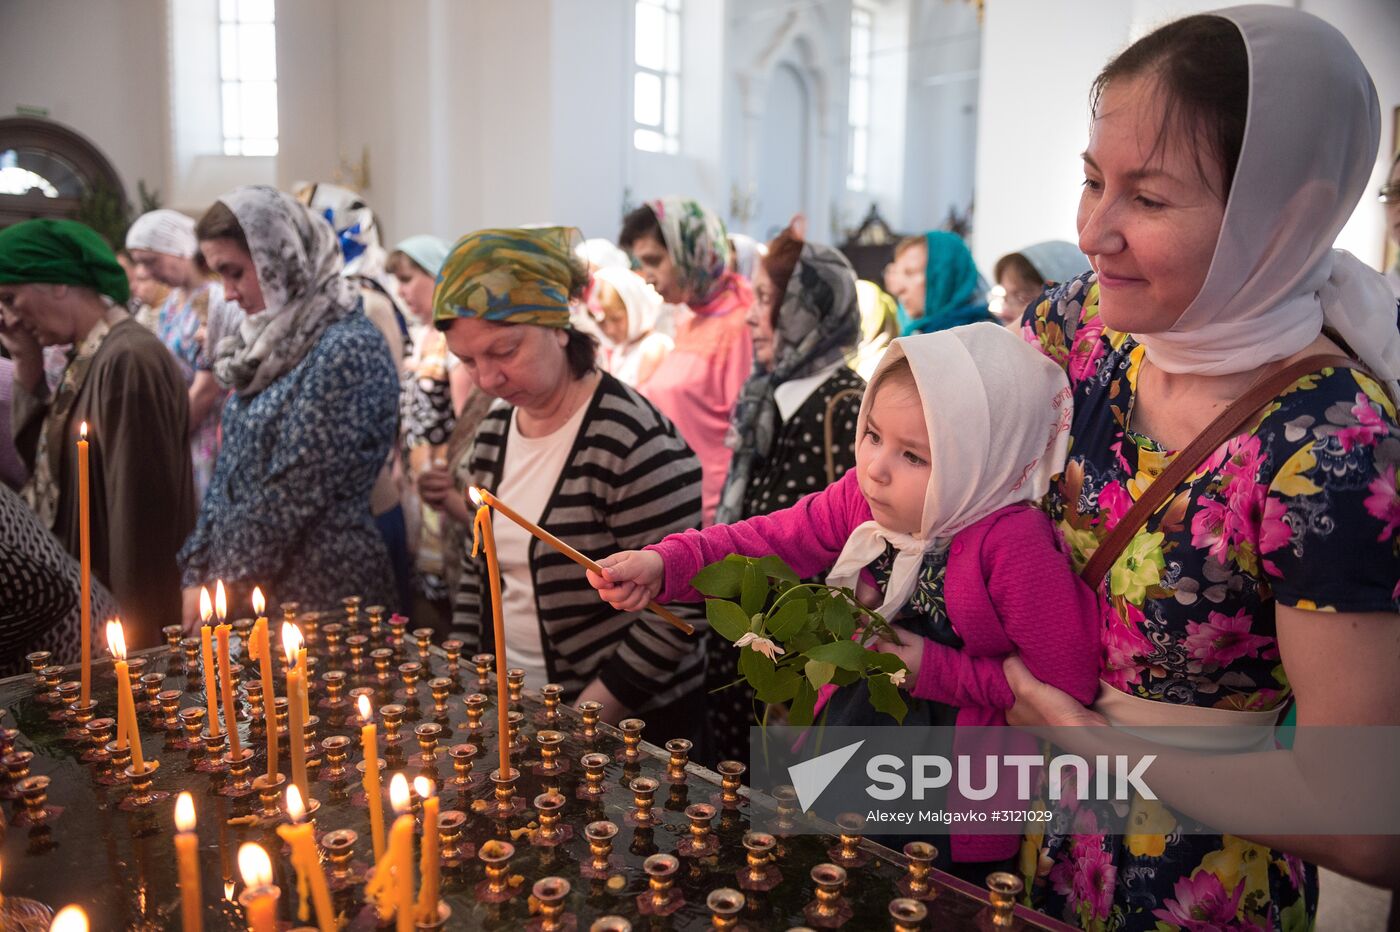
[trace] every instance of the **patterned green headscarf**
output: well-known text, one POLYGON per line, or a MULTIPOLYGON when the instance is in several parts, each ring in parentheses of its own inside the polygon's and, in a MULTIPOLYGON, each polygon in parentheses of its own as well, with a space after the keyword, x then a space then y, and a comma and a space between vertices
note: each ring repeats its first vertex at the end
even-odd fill
POLYGON ((129 298, 129 283, 111 248, 93 229, 77 221, 62 219, 31 219, 0 230, 0 283, 13 284, 35 283, 74 285, 88 287, 108 296, 118 304, 125 304, 129 298))
POLYGON ((693 310, 705 307, 723 291, 726 285, 726 272, 730 249, 726 228, 720 218, 694 200, 676 197, 666 197, 648 202, 658 221, 667 250, 676 268, 679 285, 685 296, 685 301, 693 310))
POLYGON ((566 328, 570 326, 569 297, 587 282, 587 270, 576 257, 574 247, 583 240, 578 230, 570 227, 546 227, 525 229, 487 229, 468 234, 455 244, 439 272, 433 298, 433 315, 436 328, 446 331, 457 318, 478 318, 496 322, 566 328))

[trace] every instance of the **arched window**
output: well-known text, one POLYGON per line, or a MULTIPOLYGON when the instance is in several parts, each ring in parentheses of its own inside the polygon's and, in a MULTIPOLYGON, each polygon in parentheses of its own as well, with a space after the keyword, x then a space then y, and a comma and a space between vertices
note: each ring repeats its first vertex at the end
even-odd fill
POLYGON ((106 235, 120 237, 124 232, 128 208, 121 180, 105 155, 86 138, 59 123, 44 119, 17 117, 0 119, 0 227, 35 217, 75 218, 89 223, 106 235), (103 230, 102 217, 112 218, 122 229, 103 230))

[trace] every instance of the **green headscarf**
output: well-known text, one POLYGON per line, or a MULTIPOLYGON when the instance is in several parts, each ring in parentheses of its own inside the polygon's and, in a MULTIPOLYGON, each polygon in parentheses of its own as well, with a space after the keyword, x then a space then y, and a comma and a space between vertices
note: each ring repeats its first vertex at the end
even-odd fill
POLYGON ((927 262, 925 274, 925 304, 923 317, 911 318, 900 307, 899 316, 902 336, 938 331, 976 322, 993 320, 984 297, 985 288, 970 252, 960 236, 947 231, 932 231, 926 234, 927 262))
POLYGON ((433 295, 433 321, 439 330, 447 330, 457 318, 478 318, 496 322, 566 328, 570 326, 569 297, 587 282, 587 271, 573 251, 582 238, 578 230, 570 227, 543 227, 524 229, 485 229, 467 235, 457 242, 442 265, 433 295))
POLYGON ((0 283, 11 284, 35 283, 86 286, 108 296, 118 304, 125 304, 129 298, 129 283, 111 248, 93 229, 79 222, 65 219, 31 219, 0 230, 0 283))

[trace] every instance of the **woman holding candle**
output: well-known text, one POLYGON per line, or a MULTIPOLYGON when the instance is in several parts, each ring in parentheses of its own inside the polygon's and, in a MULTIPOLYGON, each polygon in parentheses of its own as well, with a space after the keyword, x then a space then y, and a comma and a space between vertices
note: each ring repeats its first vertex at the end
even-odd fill
POLYGON ((180 553, 188 622, 194 619, 198 585, 219 577, 239 586, 238 599, 255 582, 308 609, 332 608, 346 595, 362 594, 368 604, 394 604, 394 589, 386 549, 370 512, 370 491, 394 441, 398 376, 383 337, 362 313, 358 291, 342 274, 341 252, 329 226, 288 195, 266 186, 249 186, 229 192, 207 212, 196 229, 206 262, 222 276, 226 297, 239 303, 250 316, 216 351, 214 374, 234 392, 223 413, 223 446, 195 528, 180 553))
MULTIPOLYGON (((700 515, 698 462, 669 421, 644 398, 595 366, 596 341, 570 327, 570 306, 587 280, 572 250, 579 233, 564 227, 527 230, 484 230, 459 240, 444 264, 434 297, 434 319, 480 389, 500 399, 479 427, 474 450, 449 492, 424 487, 425 501, 445 507, 465 526, 473 519, 461 494, 470 484, 486 488, 531 521, 551 529, 589 557, 601 557, 624 541, 643 542, 652 535, 697 526, 700 515)), ((509 520, 494 523, 504 592, 505 652, 511 666, 526 669, 526 683, 535 689, 551 681, 564 687, 566 701, 602 700, 609 721, 636 712, 674 736, 698 731, 703 661, 695 641, 656 619, 614 610, 593 599, 583 569, 509 520)), ((467 644, 466 652, 498 650, 489 620, 492 616, 484 557, 465 556, 454 606, 454 630, 467 644)))
POLYGON ((32 471, 23 497, 70 553, 79 554, 79 481, 76 444, 80 422, 90 424, 91 574, 114 593, 130 620, 129 641, 133 649, 161 644, 160 628, 180 621, 176 552, 192 525, 195 501, 187 439, 188 405, 184 381, 164 344, 127 314, 128 283, 110 248, 93 230, 72 220, 29 220, 0 230, 0 340, 15 363, 13 410, 16 446, 32 471), (56 390, 51 393, 44 376, 43 347, 71 344, 75 347, 56 390))

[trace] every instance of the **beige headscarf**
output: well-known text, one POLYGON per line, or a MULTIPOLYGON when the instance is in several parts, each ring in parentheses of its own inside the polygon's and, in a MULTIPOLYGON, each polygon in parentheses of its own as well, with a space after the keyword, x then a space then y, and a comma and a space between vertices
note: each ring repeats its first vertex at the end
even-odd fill
POLYGON ((891 532, 872 520, 856 527, 827 578, 828 585, 854 587, 861 570, 893 544, 898 552, 879 612, 889 619, 912 595, 925 554, 947 544, 952 535, 1009 504, 1038 501, 1047 493, 1051 478, 1063 470, 1068 449, 1072 399, 1065 371, 1013 333, 994 323, 985 322, 894 340, 874 374, 858 415, 857 436, 863 435, 880 374, 898 358, 907 358, 921 398, 933 459, 918 535, 891 532))

